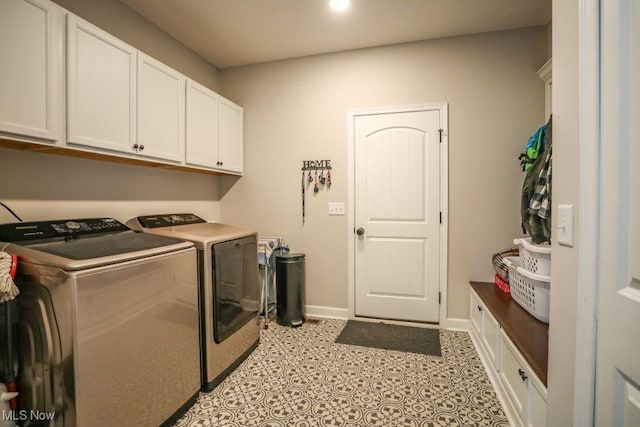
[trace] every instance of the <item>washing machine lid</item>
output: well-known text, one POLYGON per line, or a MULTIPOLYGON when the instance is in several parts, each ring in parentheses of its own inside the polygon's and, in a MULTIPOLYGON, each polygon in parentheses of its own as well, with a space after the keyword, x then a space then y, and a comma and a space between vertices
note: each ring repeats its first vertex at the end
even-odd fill
POLYGON ((0 245, 1 250, 18 255, 22 260, 42 265, 54 266, 67 270, 78 270, 127 261, 193 247, 192 243, 165 237, 134 232, 113 218, 92 219, 68 220, 5 224, 0 225, 0 241, 7 242, 0 245))
POLYGON ((127 221, 127 225, 133 229, 143 231, 147 233, 179 239, 194 242, 199 249, 202 249, 203 245, 228 241, 257 234, 256 231, 245 229, 232 225, 214 222, 207 222, 193 214, 163 214, 137 217, 127 221))

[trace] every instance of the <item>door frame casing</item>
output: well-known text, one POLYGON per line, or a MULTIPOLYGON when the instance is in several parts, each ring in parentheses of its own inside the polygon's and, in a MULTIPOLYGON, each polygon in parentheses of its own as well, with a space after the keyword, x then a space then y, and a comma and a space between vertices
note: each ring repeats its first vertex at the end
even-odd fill
POLYGON ((355 130, 354 124, 356 117, 369 115, 423 111, 432 111, 436 110, 440 112, 439 127, 443 130, 440 148, 440 200, 439 205, 442 216, 442 221, 440 225, 439 266, 439 281, 438 285, 441 298, 439 309, 439 327, 445 327, 447 318, 448 251, 448 140, 449 136, 448 121, 448 102, 372 108, 349 109, 347 113, 348 125, 348 145, 347 168, 348 188, 347 205, 348 275, 348 319, 356 319, 355 310, 355 244, 354 240, 355 216, 355 130))
POLYGON ((578 228, 580 239, 578 270, 577 310, 575 372, 573 412, 574 425, 593 426, 595 421, 595 384, 597 337, 598 278, 600 203, 600 167, 599 154, 601 141, 600 120, 600 0, 579 0, 579 94, 580 100, 579 123, 580 136, 579 141, 579 170, 579 221, 578 228))

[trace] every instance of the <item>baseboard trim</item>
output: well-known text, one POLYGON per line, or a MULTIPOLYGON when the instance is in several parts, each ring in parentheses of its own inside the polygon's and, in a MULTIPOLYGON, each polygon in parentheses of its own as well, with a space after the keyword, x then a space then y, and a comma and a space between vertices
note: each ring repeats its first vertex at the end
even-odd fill
POLYGON ((349 318, 348 312, 348 308, 340 308, 319 306, 307 305, 305 307, 305 315, 307 316, 325 318, 343 319, 345 320, 349 318))
MULTIPOLYGON (((340 319, 345 320, 349 319, 349 310, 345 308, 327 307, 323 306, 305 305, 305 315, 313 317, 328 318, 340 319)), ((470 320, 468 319, 448 318, 441 327, 447 329, 465 331, 470 331, 470 320)), ((378 322, 382 320, 378 319, 357 318, 358 320, 378 322)), ((416 324, 409 322, 392 322, 395 323, 401 323, 410 326, 416 326, 416 324)), ((427 325, 427 327, 438 327, 438 325, 427 325)))
POLYGON ((470 330, 470 319, 447 318, 445 322, 444 328, 453 330, 468 331, 470 330))

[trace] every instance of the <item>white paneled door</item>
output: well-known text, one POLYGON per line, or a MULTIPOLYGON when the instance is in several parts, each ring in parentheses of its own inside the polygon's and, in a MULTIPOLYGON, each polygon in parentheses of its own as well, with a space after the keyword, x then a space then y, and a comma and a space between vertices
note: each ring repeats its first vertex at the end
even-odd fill
POLYGON ((640 0, 614 0, 601 3, 601 138, 600 205, 599 296, 597 340, 596 391, 596 426, 640 426, 640 342, 638 331, 640 319, 640 123, 638 119, 640 112, 640 50, 640 0))
POLYGON ((422 111, 403 111, 380 114, 358 115, 354 117, 355 164, 355 234, 355 315, 360 316, 437 323, 439 316, 440 214, 440 109, 422 111))

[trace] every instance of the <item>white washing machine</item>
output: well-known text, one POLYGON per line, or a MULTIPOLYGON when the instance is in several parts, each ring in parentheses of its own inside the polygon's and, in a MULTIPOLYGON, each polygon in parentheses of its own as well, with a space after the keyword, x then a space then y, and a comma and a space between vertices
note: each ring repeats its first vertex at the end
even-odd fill
POLYGON ((126 221, 129 227, 146 233, 194 242, 198 255, 199 286, 201 325, 201 377, 203 390, 210 391, 241 363, 258 346, 260 333, 258 314, 260 296, 258 279, 257 232, 225 224, 208 222, 193 214, 185 213, 142 216, 126 221))
POLYGON ((0 250, 18 255, 18 268, 15 281, 21 291, 18 297, 18 372, 19 410, 16 414, 22 426, 35 425, 51 416, 55 418, 46 425, 58 427, 146 426, 171 425, 197 398, 200 387, 199 362, 199 332, 196 253, 192 243, 135 232, 112 218, 28 222, 0 225, 0 250))

